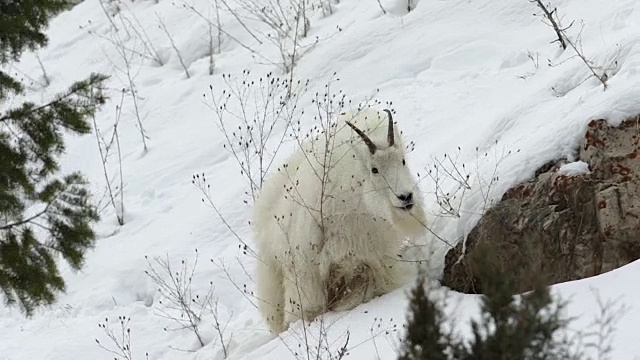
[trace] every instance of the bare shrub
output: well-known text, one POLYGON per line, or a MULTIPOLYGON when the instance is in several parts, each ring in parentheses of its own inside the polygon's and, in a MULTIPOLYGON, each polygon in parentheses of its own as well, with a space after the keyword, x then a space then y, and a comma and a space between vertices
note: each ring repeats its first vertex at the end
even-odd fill
MULTIPOLYGON (((172 266, 168 256, 164 258, 155 257, 152 262, 145 256, 148 269, 144 272, 156 285, 163 299, 159 301, 159 316, 172 321, 177 326, 163 328, 167 331, 188 330, 194 334, 200 346, 203 347, 211 341, 216 341, 222 350, 225 359, 229 354, 229 344, 233 335, 226 335, 227 326, 233 315, 231 313, 226 320, 222 319, 219 310, 219 299, 215 294, 215 287, 213 281, 209 282, 209 289, 203 296, 195 293, 192 288, 192 283, 198 264, 199 253, 196 248, 192 265, 183 259, 177 269, 172 266), (202 321, 206 315, 211 315, 213 321, 211 325, 217 334, 216 339, 209 340, 204 337, 201 328, 206 324, 202 321)), ((171 346, 174 350, 188 351, 171 346)))
POLYGON ((156 17, 157 17, 159 22, 159 26, 163 31, 169 40, 170 43, 176 54, 184 72, 187 78, 190 78, 190 74, 188 70, 188 66, 185 63, 181 53, 174 41, 173 37, 170 33, 161 17, 156 13, 156 17))
POLYGON ((88 30, 89 34, 94 35, 111 43, 116 50, 123 66, 118 65, 114 61, 110 59, 116 72, 123 74, 125 77, 127 87, 125 93, 129 95, 132 102, 133 112, 143 145, 144 152, 148 150, 147 143, 148 137, 143 125, 143 120, 144 116, 141 112, 141 108, 140 104, 141 98, 135 83, 135 78, 136 72, 133 68, 133 63, 136 57, 140 57, 147 58, 163 66, 164 62, 160 57, 150 40, 146 32, 139 22, 135 15, 131 15, 134 21, 125 16, 120 8, 115 16, 111 15, 105 4, 104 0, 100 0, 100 4, 102 9, 110 24, 108 35, 104 35, 92 30, 88 30), (135 48, 141 43, 144 49, 140 51, 135 48))
POLYGON ((39 78, 33 77, 29 74, 21 70, 13 63, 7 64, 11 70, 15 71, 16 75, 19 74, 21 78, 29 80, 28 87, 32 90, 36 91, 41 90, 47 88, 51 84, 51 80, 37 52, 33 52, 35 57, 38 62, 42 74, 39 78))
MULTIPOLYGON (((239 0, 234 3, 226 0, 215 0, 214 4, 215 12, 215 19, 212 18, 211 11, 206 14, 201 10, 183 0, 182 6, 197 15, 206 22, 209 28, 209 40, 210 45, 214 43, 213 29, 217 29, 218 52, 223 34, 226 39, 236 43, 249 52, 260 63, 277 66, 283 75, 292 72, 299 59, 309 52, 322 40, 318 37, 311 39, 307 36, 311 25, 310 15, 320 10, 325 17, 334 12, 330 0, 320 0, 316 2, 309 0, 239 0), (229 33, 220 23, 220 8, 231 15, 251 37, 256 43, 242 41, 237 37, 229 33), (269 44, 277 49, 280 59, 274 59, 264 53, 260 48, 263 44, 269 44)), ((211 64, 210 74, 214 73, 211 64)), ((214 58, 210 56, 210 65, 214 58)), ((323 39, 327 39, 334 35, 330 35, 323 39)))
MULTIPOLYGON (((548 21, 547 25, 551 26, 556 33, 557 39, 551 42, 558 42, 563 50, 567 47, 563 31, 569 28, 561 28, 559 24, 560 21, 557 14, 557 9, 555 6, 552 11, 548 9, 550 4, 546 5, 540 0, 528 0, 532 3, 536 4, 543 12, 543 21, 548 21)), ((572 25, 570 23, 569 27, 572 25)))
MULTIPOLYGON (((212 5, 210 4, 207 9, 207 14, 206 16, 199 10, 194 7, 194 6, 183 1, 181 5, 184 8, 192 12, 206 22, 207 29, 208 43, 207 41, 208 49, 207 53, 208 59, 208 74, 213 75, 215 71, 215 55, 220 54, 223 40, 223 33, 226 33, 221 25, 220 16, 219 0, 214 0, 212 5), (215 19, 212 19, 211 11, 213 6, 215 14, 215 19)), ((244 46, 244 44, 239 42, 236 38, 232 37, 231 38, 244 46)))
POLYGON ((320 9, 323 17, 331 16, 334 12, 333 4, 339 4, 340 0, 319 0, 316 2, 311 2, 310 6, 312 10, 319 9, 320 9))
POLYGON ((619 303, 619 300, 603 299, 601 294, 595 290, 593 291, 599 311, 585 329, 577 331, 575 338, 579 341, 583 349, 591 351, 596 356, 588 358, 591 360, 605 360, 612 359, 611 354, 613 348, 612 344, 616 330, 616 324, 625 314, 629 309, 627 305, 619 303))
MULTIPOLYGON (((194 13, 206 22, 210 29, 214 28, 218 30, 218 44, 221 44, 222 34, 226 38, 236 43, 249 52, 255 57, 259 58, 266 62, 274 65, 278 65, 253 47, 234 36, 225 30, 223 26, 221 25, 219 15, 219 8, 217 7, 218 1, 220 1, 228 7, 227 3, 223 0, 216 0, 216 17, 215 22, 210 17, 205 15, 199 10, 194 7, 194 6, 183 1, 182 6, 186 9, 194 13)), ((261 44, 262 42, 257 38, 241 19, 237 19, 249 33, 261 44)), ((233 16, 238 16, 238 14, 232 11, 233 16)))
POLYGON ((517 77, 523 80, 525 80, 530 77, 533 76, 538 69, 539 67, 539 55, 538 53, 527 50, 527 56, 530 60, 534 68, 534 71, 528 72, 526 74, 522 75, 518 75, 517 77))
POLYGON ((211 281, 209 291, 202 300, 196 295, 196 304, 202 308, 205 308, 213 318, 213 326, 218 338, 219 344, 222 349, 225 360, 229 354, 229 344, 232 338, 232 334, 227 337, 225 334, 229 322, 232 318, 233 314, 230 314, 227 320, 223 324, 219 312, 219 298, 214 297, 215 289, 211 281))
POLYGON ((168 257, 164 258, 154 258, 154 266, 145 255, 149 269, 144 272, 157 286, 164 299, 159 302, 161 306, 159 310, 161 316, 167 319, 171 320, 177 324, 177 328, 165 328, 165 331, 187 329, 193 332, 201 346, 206 346, 199 327, 205 308, 198 309, 193 305, 195 301, 195 297, 192 291, 192 279, 196 269, 198 260, 198 253, 196 249, 196 255, 193 265, 189 266, 185 260, 180 260, 180 266, 178 270, 174 270, 168 257))
MULTIPOLYGON (((567 43, 575 53, 577 57, 581 60, 591 73, 591 75, 601 82, 603 86, 603 90, 606 90, 608 86, 607 82, 609 78, 607 71, 611 70, 613 68, 609 68, 603 69, 602 67, 595 65, 592 61, 587 59, 582 48, 581 39, 582 27, 580 31, 574 42, 568 36, 567 38, 565 30, 561 30, 567 43)), ((617 66, 617 62, 618 61, 614 62, 614 66, 617 66)), ((584 24, 581 25, 584 27, 584 24)))
POLYGON ((124 183, 121 151, 118 130, 118 126, 120 121, 125 92, 123 88, 120 104, 116 106, 115 120, 112 131, 111 137, 108 142, 103 137, 97 123, 95 116, 92 116, 96 141, 99 151, 106 185, 105 194, 105 198, 109 204, 113 207, 119 225, 124 225, 125 221, 124 213, 124 183), (110 176, 108 168, 108 164, 111 150, 115 143, 116 147, 117 155, 117 171, 114 177, 110 176), (114 182, 118 182, 120 185, 114 185, 114 182))
POLYGON ((238 79, 230 74, 221 75, 225 84, 222 90, 210 88, 210 96, 206 104, 213 111, 217 126, 224 136, 225 142, 224 147, 234 158, 240 167, 240 173, 248 183, 249 191, 245 193, 253 203, 257 192, 261 188, 267 174, 272 168, 273 162, 286 139, 287 134, 300 115, 299 103, 307 91, 309 80, 293 82, 289 79, 275 76, 271 73, 253 80, 246 69, 238 79))
MULTIPOLYGON (((115 329, 110 326, 109 319, 106 317, 104 322, 97 325, 102 330, 109 341, 111 345, 105 345, 96 337, 95 341, 98 346, 111 354, 115 360, 134 360, 131 347, 131 330, 129 327, 130 318, 125 316, 118 316, 119 329, 115 329)), ((144 357, 149 360, 149 355, 147 352, 144 357)))
MULTIPOLYGON (((110 43, 115 47, 121 49, 119 52, 124 52, 132 54, 151 61, 162 67, 166 61, 160 55, 141 23, 134 13, 130 11, 124 12, 125 8, 121 0, 100 0, 99 3, 110 25, 108 35, 104 35, 99 32, 88 30, 89 34, 96 36, 110 43), (143 50, 137 50, 140 45, 143 50)), ((80 26, 81 30, 84 27, 80 26)))
MULTIPOLYGON (((496 188, 499 182, 499 173, 505 160, 515 152, 500 148, 496 140, 491 151, 481 151, 477 146, 474 150, 473 160, 466 163, 461 158, 471 155, 467 154, 463 155, 463 150, 460 146, 453 153, 446 153, 442 156, 432 156, 431 160, 425 167, 425 174, 418 173, 419 183, 428 183, 428 190, 424 192, 433 198, 438 207, 432 215, 432 220, 430 224, 423 224, 431 237, 427 243, 417 243, 407 240, 403 248, 403 252, 414 254, 414 259, 405 258, 404 260, 426 266, 430 264, 429 257, 433 252, 433 247, 438 243, 444 245, 444 250, 453 249, 457 239, 451 239, 437 230, 435 225, 441 220, 457 221, 468 216, 482 216, 494 203, 496 195, 496 188), (477 202, 481 207, 473 210, 469 209, 470 202, 477 202)), ((516 149, 515 153, 521 151, 516 149)))
POLYGON ((214 27, 212 22, 210 21, 207 22, 208 27, 209 43, 209 75, 213 75, 215 68, 214 54, 221 52, 222 36, 221 26, 220 19, 219 0, 214 0, 215 10, 215 18, 217 26, 216 25, 217 32, 215 37, 214 34, 214 27))
MULTIPOLYGON (((568 36, 567 32, 574 23, 573 20, 567 27, 563 26, 557 13, 557 8, 553 6, 553 10, 549 10, 552 5, 549 3, 545 5, 541 0, 528 0, 542 10, 543 21, 554 30, 557 39, 551 42, 558 42, 564 51, 568 47, 572 49, 575 54, 568 59, 561 62, 563 63, 575 57, 580 59, 591 73, 590 77, 594 77, 602 83, 604 91, 608 88, 607 80, 610 78, 608 72, 614 68, 604 68, 595 64, 586 57, 581 42, 581 36, 584 25, 583 22, 577 36, 573 39, 568 36)), ((549 65, 554 67, 554 65, 549 59, 549 65)), ((617 61, 614 61, 613 67, 617 66, 617 61)))
POLYGON ((471 190, 470 179, 470 173, 467 169, 464 163, 460 163, 459 159, 461 148, 458 146, 458 152, 452 156, 445 154, 441 160, 434 156, 432 166, 428 168, 427 175, 434 185, 434 194, 440 210, 439 216, 449 216, 457 218, 461 217, 460 209, 462 205, 462 200, 467 192, 471 190), (447 180, 451 180, 454 184, 452 189, 445 188, 447 180))
POLYGON ((38 54, 35 54, 37 60, 39 65, 42 72, 42 78, 44 83, 44 87, 46 87, 50 85, 51 81, 47 72, 38 54))
POLYGON ((311 40, 307 39, 311 25, 310 16, 316 9, 320 9, 326 15, 333 12, 329 1, 322 1, 317 7, 309 0, 237 0, 238 8, 232 8, 225 0, 221 0, 226 8, 251 36, 260 43, 269 43, 279 50, 280 57, 279 61, 268 60, 267 63, 278 65, 283 73, 291 73, 299 60, 319 43, 320 37, 311 40), (258 23, 267 27, 268 31, 257 31, 251 29, 250 22, 258 23))
POLYGON ((266 25, 272 31, 263 36, 263 40, 271 43, 278 48, 281 57, 280 64, 284 73, 289 73, 295 65, 299 56, 301 56, 302 49, 301 38, 305 38, 308 34, 310 26, 310 21, 308 15, 308 0, 290 0, 286 1, 272 0, 237 0, 242 13, 236 16, 236 19, 246 18, 266 25))

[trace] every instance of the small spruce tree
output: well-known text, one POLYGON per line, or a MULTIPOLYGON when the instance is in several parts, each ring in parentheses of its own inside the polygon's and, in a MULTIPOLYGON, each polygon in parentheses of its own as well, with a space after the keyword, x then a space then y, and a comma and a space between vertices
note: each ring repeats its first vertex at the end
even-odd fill
MULTIPOLYGON (((103 86, 106 76, 92 73, 89 78, 75 83, 66 91, 43 104, 25 102, 17 106, 9 106, 25 91, 20 81, 0 68, 0 287, 6 304, 19 306, 26 315, 31 315, 37 306, 54 303, 57 294, 65 289, 65 283, 59 272, 57 258, 61 256, 74 270, 82 266, 85 252, 94 244, 95 236, 90 225, 99 219, 84 180, 80 172, 59 176, 58 157, 65 152, 64 133, 83 134, 90 132, 91 128, 87 120, 105 101, 103 86)), ((68 0, 0 0, 0 66, 17 60, 25 52, 48 44, 44 31, 51 17, 70 7, 68 0)))
POLYGON ((449 340, 448 336, 444 334, 441 326, 445 320, 441 309, 433 300, 429 299, 424 286, 424 275, 420 274, 413 289, 411 291, 410 296, 411 300, 409 305, 408 324, 404 341, 405 347, 404 352, 399 358, 399 360, 405 360, 426 359, 429 353, 429 360, 447 360, 448 358, 445 353, 449 340))
POLYGON ((560 338, 558 332, 568 326, 568 320, 561 315, 565 305, 562 301, 553 299, 542 276, 538 276, 534 284, 533 290, 517 298, 513 295, 516 288, 513 278, 508 271, 497 266, 491 262, 492 256, 491 248, 477 246, 471 263, 476 266, 482 281, 484 294, 482 296, 479 320, 471 320, 472 337, 466 340, 453 336, 453 331, 447 332, 443 331, 444 317, 443 312, 437 303, 428 297, 424 289, 424 279, 420 276, 416 285, 411 291, 407 327, 399 360, 543 360, 561 360, 580 359, 579 354, 574 352, 570 342, 560 338))

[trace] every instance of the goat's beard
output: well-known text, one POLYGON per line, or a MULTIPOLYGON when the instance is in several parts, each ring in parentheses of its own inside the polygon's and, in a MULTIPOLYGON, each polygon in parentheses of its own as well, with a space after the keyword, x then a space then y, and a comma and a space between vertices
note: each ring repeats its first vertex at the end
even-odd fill
POLYGON ((393 209, 392 214, 392 224, 406 236, 414 236, 424 234, 427 229, 426 218, 424 210, 421 204, 415 203, 411 210, 405 210, 397 208, 393 209))

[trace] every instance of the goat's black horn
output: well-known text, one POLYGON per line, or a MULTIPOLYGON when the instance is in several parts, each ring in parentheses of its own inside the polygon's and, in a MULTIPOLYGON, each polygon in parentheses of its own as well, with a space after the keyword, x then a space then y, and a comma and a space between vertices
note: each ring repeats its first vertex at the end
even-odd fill
POLYGON ((348 121, 346 121, 346 124, 350 126, 362 139, 365 144, 366 144, 371 154, 375 153, 376 149, 377 149, 376 146, 364 132, 348 121))
POLYGON ((386 111, 388 115, 388 142, 389 146, 393 146, 394 144, 394 132, 393 119, 391 111, 388 109, 384 109, 385 113, 386 111))

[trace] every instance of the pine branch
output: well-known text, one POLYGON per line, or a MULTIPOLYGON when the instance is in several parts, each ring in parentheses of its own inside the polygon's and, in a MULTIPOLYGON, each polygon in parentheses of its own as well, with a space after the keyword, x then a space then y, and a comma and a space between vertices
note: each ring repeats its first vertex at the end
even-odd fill
MULTIPOLYGON (((109 77, 92 73, 87 79, 77 82, 48 102, 41 104, 19 101, 10 97, 23 93, 24 89, 21 82, 6 72, 0 71, 0 104, 9 105, 15 100, 19 105, 0 112, 0 219, 0 291, 7 306, 18 306, 26 316, 32 315, 37 306, 54 304, 57 294, 65 290, 65 282, 58 268, 59 259, 66 261, 72 269, 79 270, 84 262, 85 253, 93 246, 96 237, 91 225, 99 219, 84 178, 79 172, 57 178, 59 156, 65 151, 64 133, 84 134, 92 130, 86 118, 93 115, 106 100, 103 90, 103 82, 109 77), (25 214, 26 209, 36 209, 25 214)), ((37 49, 47 43, 46 27, 50 17, 70 7, 68 0, 0 1, 0 67, 16 61, 24 51, 37 49)), ((45 82, 50 80, 44 72, 45 82)))
MULTIPOLYGON (((110 77, 95 73, 90 75, 89 79, 76 83, 66 92, 58 96, 53 100, 45 104, 33 108, 33 103, 24 103, 21 108, 9 110, 4 116, 0 117, 0 122, 19 119, 20 118, 24 118, 34 114, 42 110, 53 107, 61 103, 75 95, 82 95, 82 92, 95 86, 100 88, 101 84, 110 77)), ((100 105, 106 100, 102 94, 97 94, 99 95, 95 98, 100 105)))
POLYGON ((48 203, 44 209, 36 214, 28 218, 12 223, 4 225, 5 226, 0 226, 0 230, 10 230, 15 227, 16 227, 30 223, 48 212, 53 202, 53 201, 49 203, 48 203))

